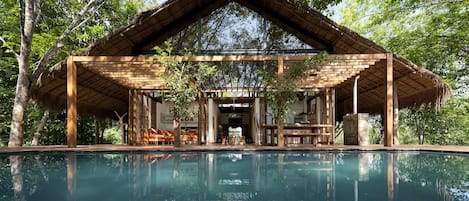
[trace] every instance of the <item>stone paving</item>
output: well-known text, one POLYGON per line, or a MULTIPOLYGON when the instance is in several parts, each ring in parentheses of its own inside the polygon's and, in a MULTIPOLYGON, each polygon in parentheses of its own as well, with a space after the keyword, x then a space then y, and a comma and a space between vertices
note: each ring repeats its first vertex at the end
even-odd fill
POLYGON ((469 154, 469 146, 447 146, 425 145, 398 145, 391 147, 385 147, 381 145, 355 146, 351 145, 324 145, 320 146, 304 145, 289 146, 281 148, 274 146, 239 145, 235 146, 217 145, 183 145, 180 147, 176 148, 171 145, 130 146, 126 145, 78 145, 77 148, 68 148, 64 145, 56 145, 52 146, 44 146, 28 147, 10 148, 4 147, 0 148, 0 153, 13 153, 36 152, 115 152, 138 151, 148 152, 146 151, 420 151, 445 152, 469 154))

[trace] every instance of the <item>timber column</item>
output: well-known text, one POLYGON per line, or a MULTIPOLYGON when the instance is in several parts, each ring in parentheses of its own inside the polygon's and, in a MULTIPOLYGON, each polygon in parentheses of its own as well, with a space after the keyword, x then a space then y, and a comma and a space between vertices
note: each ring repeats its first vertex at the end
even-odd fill
MULTIPOLYGON (((284 124, 284 120, 280 120, 280 121, 275 123, 277 123, 277 143, 278 147, 284 147, 284 133, 283 128, 284 124)), ((279 56, 278 59, 278 71, 277 73, 279 78, 282 77, 283 77, 284 71, 284 58, 281 56, 279 56)), ((272 143, 273 145, 273 141, 272 139, 272 143)), ((282 118, 284 118, 283 116, 282 118)))
POLYGON ((393 114, 394 110, 393 103, 393 95, 394 95, 393 91, 394 87, 393 88, 394 83, 393 76, 393 57, 392 53, 387 53, 386 56, 386 89, 385 110, 385 126, 384 133, 385 131, 384 142, 384 146, 392 147, 393 143, 392 141, 393 137, 394 126, 393 119, 394 119, 393 114))
POLYGON ((77 82, 76 65, 73 60, 73 56, 69 56, 67 60, 67 144, 69 148, 75 148, 77 144, 77 82))

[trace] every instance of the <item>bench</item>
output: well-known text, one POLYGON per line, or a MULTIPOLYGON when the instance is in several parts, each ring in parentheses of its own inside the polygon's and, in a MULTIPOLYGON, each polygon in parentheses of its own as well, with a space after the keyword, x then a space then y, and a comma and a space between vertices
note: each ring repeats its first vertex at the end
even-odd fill
MULTIPOLYGON (((318 144, 318 139, 319 137, 323 137, 328 138, 323 141, 320 142, 329 144, 331 136, 331 132, 326 132, 327 130, 332 128, 332 125, 324 124, 303 124, 299 125, 295 124, 287 124, 285 125, 284 126, 284 137, 287 139, 284 141, 288 142, 288 138, 300 138, 300 143, 304 144, 304 139, 310 137, 312 138, 311 143, 315 145, 318 144)), ((263 128, 270 130, 270 133, 273 134, 272 137, 277 134, 277 129, 278 129, 277 125, 263 125, 263 128)), ((272 140, 270 141, 273 141, 273 137, 272 140)))

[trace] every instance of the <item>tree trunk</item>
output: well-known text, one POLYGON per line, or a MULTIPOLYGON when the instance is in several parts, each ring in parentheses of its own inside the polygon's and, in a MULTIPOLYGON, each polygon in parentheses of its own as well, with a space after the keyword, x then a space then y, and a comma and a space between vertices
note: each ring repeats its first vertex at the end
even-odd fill
POLYGON ((12 155, 14 156, 10 156, 10 161, 12 181, 13 188, 14 198, 13 200, 18 201, 24 201, 26 200, 23 182, 23 156, 21 155, 12 155))
MULTIPOLYGON (((21 42, 20 54, 17 58, 19 67, 19 72, 16 87, 16 92, 13 106, 11 127, 8 146, 11 147, 18 147, 22 146, 23 142, 24 126, 24 121, 25 115, 27 111, 27 104, 29 99, 29 95, 30 81, 28 77, 29 73, 29 63, 34 25, 35 12, 34 3, 32 0, 28 0, 24 2, 24 24, 20 20, 21 42)), ((22 18, 23 14, 21 9, 22 7, 20 2, 20 19, 22 18)))
POLYGON ((100 133, 100 124, 99 119, 98 121, 95 117, 95 135, 94 144, 98 144, 99 143, 100 133))
POLYGON ((419 138, 419 145, 423 145, 424 143, 424 137, 423 133, 420 133, 419 138))
MULTIPOLYGON (((26 73, 21 73, 21 70, 17 81, 16 92, 13 109, 12 116, 11 128, 10 133, 8 147, 18 147, 22 146, 23 142, 24 128, 24 123, 25 115, 27 111, 27 105, 29 98, 29 81, 27 77, 26 73)), ((21 64, 24 65, 26 64, 21 64)))
POLYGON ((280 147, 284 147, 284 122, 283 118, 279 118, 277 119, 278 131, 278 135, 277 133, 278 141, 277 146, 280 147))
POLYGON ((120 118, 119 123, 119 133, 121 137, 121 143, 122 145, 126 143, 124 143, 125 138, 124 133, 125 125, 122 118, 121 120, 120 118))
POLYGON ((118 132, 121 137, 121 144, 125 144, 124 126, 125 126, 124 119, 124 118, 126 115, 126 113, 121 116, 115 111, 115 113, 119 120, 119 128, 118 132))
MULTIPOLYGON (((21 42, 20 54, 17 56, 19 71, 16 88, 16 92, 12 114, 12 119, 8 147, 17 147, 22 146, 23 142, 25 113, 27 113, 27 104, 29 100, 31 80, 29 78, 30 74, 29 70, 30 66, 30 55, 34 28, 35 26, 35 19, 40 8, 36 7, 36 1, 32 0, 27 0, 25 1, 19 1, 19 7, 21 42), (23 6, 22 2, 24 3, 24 14, 23 11, 23 6)), ((67 28, 55 42, 53 46, 46 51, 36 67, 36 71, 32 74, 32 82, 37 81, 42 73, 46 71, 46 68, 49 61, 57 52, 62 41, 66 39, 75 28, 81 25, 82 19, 86 12, 92 8, 96 0, 90 0, 74 18, 67 28)))
POLYGON ((49 110, 46 109, 44 112, 42 117, 39 123, 35 133, 34 132, 33 138, 31 144, 31 146, 38 146, 40 140, 41 134, 47 121, 49 114, 49 110))
POLYGON ((181 145, 181 133, 180 122, 180 118, 179 118, 175 116, 173 120, 173 129, 175 134, 174 143, 174 147, 180 147, 181 145))

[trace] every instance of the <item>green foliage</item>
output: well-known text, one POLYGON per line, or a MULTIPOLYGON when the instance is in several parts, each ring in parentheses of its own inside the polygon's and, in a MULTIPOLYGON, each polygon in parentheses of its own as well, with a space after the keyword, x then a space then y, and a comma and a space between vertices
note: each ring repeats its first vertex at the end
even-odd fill
POLYGON ((342 17, 341 23, 366 36, 391 51, 407 58, 419 66, 426 68, 436 73, 444 78, 455 88, 465 87, 467 91, 469 80, 466 76, 469 72, 467 65, 469 60, 468 53, 469 40, 466 38, 469 34, 469 19, 467 1, 440 1, 434 2, 422 0, 408 0, 392 1, 370 0, 345 0, 341 11, 342 17))
POLYGON ((460 1, 437 1, 415 0, 384 1, 378 0, 345 0, 339 11, 340 23, 369 38, 394 53, 404 56, 419 66, 428 69, 441 76, 455 89, 456 96, 450 99, 446 107, 439 111, 433 110, 426 107, 419 107, 402 111, 400 118, 401 123, 400 130, 401 143, 417 143, 419 136, 423 136, 425 143, 436 144, 468 144, 467 136, 469 125, 467 121, 467 106, 464 106, 467 101, 469 81, 468 54, 469 41, 467 37, 469 33, 469 28, 468 2, 464 0, 460 1))
MULTIPOLYGON (((18 1, 4 0, 0 2, 0 37, 0 74, 0 137, 6 144, 10 127, 13 102, 15 95, 15 89, 18 72, 18 65, 14 54, 19 52, 20 46, 20 34, 18 1)), ((123 26, 134 17, 143 5, 143 1, 113 0, 108 1, 99 1, 99 5, 93 10, 86 14, 85 19, 81 27, 77 28, 68 39, 63 42, 63 46, 55 57, 49 62, 49 66, 56 63, 72 53, 75 53, 86 47, 92 42, 102 37, 117 27, 123 26)), ((59 1, 45 0, 38 3, 40 11, 34 31, 31 56, 30 75, 36 69, 35 65, 49 48, 62 33, 73 18, 73 17, 88 1, 63 0, 59 1)), ((65 116, 64 112, 60 111, 51 113, 41 137, 41 144, 65 144, 65 116)), ((43 112, 42 108, 30 102, 28 109, 27 118, 25 119, 24 134, 24 142, 29 143, 43 112)), ((93 118, 87 117, 79 117, 78 128, 79 131, 78 140, 80 144, 89 144, 93 142, 93 118)))
POLYGON ((315 69, 317 65, 321 63, 327 56, 324 52, 318 55, 312 56, 302 63, 297 63, 293 65, 287 70, 284 73, 280 74, 277 73, 275 66, 271 66, 264 71, 265 72, 260 72, 263 78, 262 82, 265 82, 264 86, 265 86, 270 90, 266 90, 262 93, 266 99, 269 106, 272 110, 277 122, 283 120, 289 109, 289 105, 297 101, 298 98, 296 90, 298 89, 297 85, 299 80, 304 77, 307 70, 315 69))
POLYGON ((119 128, 116 126, 114 127, 109 128, 104 131, 104 143, 119 144, 123 143, 120 135, 118 131, 119 128))
POLYGON ((446 145, 450 144, 459 145, 469 145, 469 139, 469 118, 467 114, 469 113, 469 96, 463 97, 455 97, 449 100, 446 107, 438 111, 427 107, 416 108, 412 109, 402 110, 400 114, 401 124, 400 132, 401 136, 406 136, 404 143, 410 143, 418 141, 420 135, 424 139, 424 143, 446 145))
MULTIPOLYGON (((206 81, 206 79, 213 75, 217 72, 216 66, 211 66, 201 63, 197 64, 189 62, 181 62, 171 55, 172 53, 172 43, 166 42, 164 48, 159 47, 155 47, 157 54, 154 58, 165 67, 165 72, 161 75, 156 76, 164 76, 164 82, 165 86, 169 91, 166 96, 166 100, 172 103, 171 111, 174 116, 174 120, 187 119, 191 118, 194 114, 188 109, 188 105, 196 100, 197 96, 202 84, 206 81)), ((189 56, 190 52, 185 55, 189 56)))
POLYGON ((383 144, 384 140, 384 138, 382 130, 383 130, 382 125, 382 121, 381 117, 377 116, 371 116, 369 122, 370 122, 369 131, 369 137, 368 135, 369 140, 369 144, 383 144))
POLYGON ((303 2, 307 3, 307 4, 316 9, 320 11, 325 11, 327 12, 330 7, 334 6, 343 1, 341 0, 303 0, 303 2))

